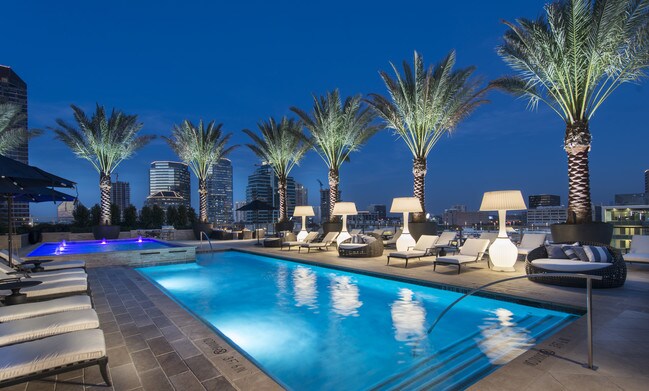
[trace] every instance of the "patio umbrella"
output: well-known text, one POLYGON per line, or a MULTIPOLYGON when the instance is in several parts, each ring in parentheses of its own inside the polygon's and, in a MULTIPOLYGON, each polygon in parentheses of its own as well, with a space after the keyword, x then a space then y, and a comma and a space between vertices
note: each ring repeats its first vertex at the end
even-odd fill
POLYGON ((253 201, 237 209, 237 211, 255 211, 255 224, 257 240, 257 245, 260 245, 259 236, 257 229, 258 219, 258 211, 262 210, 263 211, 270 211, 278 209, 270 204, 260 200, 253 200, 253 201))

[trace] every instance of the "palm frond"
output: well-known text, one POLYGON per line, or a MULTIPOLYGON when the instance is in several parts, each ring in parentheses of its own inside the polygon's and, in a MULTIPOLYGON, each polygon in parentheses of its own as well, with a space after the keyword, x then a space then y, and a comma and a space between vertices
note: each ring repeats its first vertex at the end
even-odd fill
POLYGON ((41 134, 41 130, 27 130, 27 117, 22 111, 20 106, 12 103, 0 103, 0 155, 4 155, 19 146, 30 138, 41 134))

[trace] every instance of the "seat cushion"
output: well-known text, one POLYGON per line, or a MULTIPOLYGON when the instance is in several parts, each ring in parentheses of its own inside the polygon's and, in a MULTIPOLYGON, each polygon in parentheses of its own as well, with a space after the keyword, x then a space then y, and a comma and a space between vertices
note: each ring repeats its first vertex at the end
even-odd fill
POLYGON ((338 248, 341 249, 346 250, 344 249, 351 250, 361 248, 368 246, 368 244, 360 243, 343 243, 339 245, 338 248))
MULTIPOLYGON (((47 262, 41 264, 40 267, 46 271, 50 271, 66 269, 81 268, 85 268, 85 261, 81 260, 69 260, 65 261, 61 261, 47 262)), ((33 265, 21 265, 25 268, 33 268, 33 265)))
POLYGON ((37 372, 82 361, 101 358, 106 356, 106 350, 103 332, 98 329, 93 329, 74 332, 0 348, 0 381, 16 378, 37 372))
POLYGON ((99 321, 97 315, 93 309, 87 309, 86 310, 62 312, 53 314, 26 319, 12 321, 0 324, 0 346, 4 346, 44 338, 50 336, 82 330, 99 328, 99 321))
POLYGON ((62 269, 58 270, 46 271, 32 273, 32 277, 39 276, 54 276, 67 275, 78 274, 87 275, 87 273, 81 268, 70 268, 68 269, 62 269))
POLYGON ((408 259, 409 258, 416 258, 425 256, 428 254, 424 251, 410 250, 411 251, 393 252, 389 253, 389 257, 408 259))
MULTIPOLYGON (((79 293, 86 292, 88 288, 86 280, 73 280, 71 281, 65 281, 46 283, 26 288, 20 290, 21 293, 25 293, 28 298, 40 297, 54 295, 70 293, 79 293)), ((6 296, 11 294, 11 291, 5 290, 0 291, 0 296, 6 296)))
POLYGON ((640 262, 649 263, 649 253, 629 253, 624 255, 623 256, 624 260, 628 262, 640 262))
POLYGON ((38 280, 44 283, 67 281, 81 280, 85 281, 88 279, 86 274, 77 273, 54 275, 40 275, 40 273, 30 273, 28 277, 21 278, 24 280, 38 280))
POLYGON ((0 307, 0 323, 40 316, 61 312, 91 309, 92 305, 90 297, 86 295, 76 295, 40 302, 28 303, 16 305, 0 307))
POLYGON ((453 255, 455 256, 442 257, 438 257, 435 262, 443 263, 456 264, 461 264, 465 263, 476 262, 476 256, 462 255, 453 255))
POLYGON ((601 269, 612 265, 612 263, 594 262, 585 262, 577 260, 546 258, 542 258, 531 261, 532 265, 549 271, 568 272, 582 272, 601 269))

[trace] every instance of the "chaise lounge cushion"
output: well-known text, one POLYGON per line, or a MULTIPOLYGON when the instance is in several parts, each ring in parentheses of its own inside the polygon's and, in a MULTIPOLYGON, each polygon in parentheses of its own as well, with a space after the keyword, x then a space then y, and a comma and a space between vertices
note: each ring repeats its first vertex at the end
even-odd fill
POLYGON ((99 328, 99 321, 97 315, 94 310, 90 309, 85 310, 64 312, 14 321, 0 324, 0 346, 12 345, 17 343, 39 339, 55 335, 82 330, 99 328))
POLYGON ((461 264, 465 263, 476 262, 476 256, 472 255, 463 255, 459 254, 451 257, 438 257, 435 261, 439 263, 454 264, 461 264))
POLYGON ((623 256, 625 261, 630 262, 640 262, 649 263, 649 253, 628 253, 623 256))
POLYGON ((597 262, 583 262, 578 260, 547 258, 541 258, 539 259, 534 259, 531 264, 539 268, 550 271, 563 272, 583 272, 601 269, 612 265, 611 263, 597 262))
POLYGON ((11 379, 32 374, 37 372, 83 361, 102 358, 106 355, 106 350, 103 332, 98 329, 93 329, 74 332, 0 348, 0 381, 11 379))
MULTIPOLYGON (((40 265, 43 270, 48 271, 60 270, 64 269, 83 268, 86 266, 85 261, 81 260, 71 260, 67 261, 59 261, 43 263, 40 265)), ((21 264, 21 268, 22 267, 26 269, 30 269, 34 267, 34 265, 28 264, 21 264)))
POLYGON ((40 302, 28 303, 16 305, 0 307, 0 323, 46 315, 61 312, 91 309, 92 305, 90 297, 86 295, 77 295, 40 302))
MULTIPOLYGON (((49 282, 26 288, 20 290, 20 293, 25 293, 28 298, 38 297, 79 292, 86 292, 88 288, 86 280, 74 280, 70 281, 49 282)), ((0 290, 0 296, 6 296, 11 294, 11 291, 5 290, 0 290)))

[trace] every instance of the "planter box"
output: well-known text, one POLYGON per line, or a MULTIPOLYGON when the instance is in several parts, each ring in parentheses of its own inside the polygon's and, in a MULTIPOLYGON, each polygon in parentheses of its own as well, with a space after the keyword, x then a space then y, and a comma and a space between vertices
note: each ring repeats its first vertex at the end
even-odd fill
POLYGON ((610 245, 613 234, 613 225, 608 223, 598 222, 592 222, 594 223, 580 224, 568 224, 566 223, 556 224, 551 225, 552 240, 557 243, 586 242, 602 243, 600 244, 610 245))

